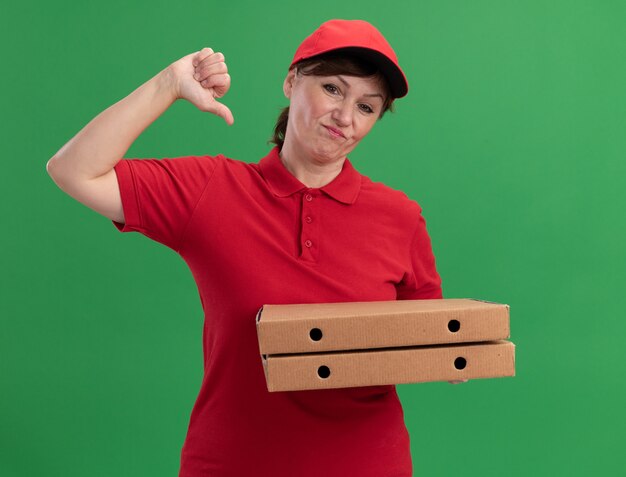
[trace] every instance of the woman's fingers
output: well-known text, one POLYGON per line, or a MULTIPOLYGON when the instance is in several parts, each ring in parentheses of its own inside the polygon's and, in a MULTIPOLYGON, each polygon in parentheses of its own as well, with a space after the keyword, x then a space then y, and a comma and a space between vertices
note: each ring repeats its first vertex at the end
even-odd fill
POLYGON ((195 68, 194 77, 197 81, 201 82, 213 75, 226 74, 228 71, 225 61, 208 64, 202 63, 195 68))
POLYGON ((221 97, 229 89, 231 79, 229 74, 225 73, 223 74, 217 74, 209 76, 208 78, 200 82, 204 88, 214 88, 215 92, 215 97, 221 97))
POLYGON ((192 63, 195 68, 198 64, 199 64, 205 59, 214 53, 213 49, 206 47, 202 49, 192 58, 192 63))
POLYGON ((229 108, 216 100, 226 94, 230 86, 231 80, 225 61, 224 55, 220 52, 215 52, 210 48, 205 48, 183 58, 174 64, 174 68, 180 76, 179 98, 189 101, 202 111, 209 112, 223 118, 227 124, 231 125, 235 122, 233 115, 229 108))
POLYGON ((206 48, 199 52, 199 53, 193 61, 194 67, 194 77, 199 81, 206 79, 206 77, 212 74, 227 73, 227 68, 224 55, 220 52, 214 53, 212 49, 206 48))
POLYGON ((225 120, 228 125, 233 125, 234 121, 234 118, 232 113, 230 109, 226 106, 220 103, 219 104, 224 107, 220 109, 222 110, 217 114, 225 120))
POLYGON ((221 103, 215 102, 214 109, 215 107, 214 113, 224 119, 228 125, 232 125, 234 122, 234 118, 232 113, 228 107, 221 103))

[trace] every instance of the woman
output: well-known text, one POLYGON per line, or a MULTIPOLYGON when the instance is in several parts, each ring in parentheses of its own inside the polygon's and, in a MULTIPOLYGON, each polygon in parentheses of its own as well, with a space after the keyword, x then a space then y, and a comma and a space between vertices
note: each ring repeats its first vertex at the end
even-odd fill
POLYGON ((403 194, 359 174, 346 157, 398 98, 409 89, 394 52, 378 30, 364 21, 332 20, 323 24, 299 46, 283 85, 291 106, 279 117, 274 136, 275 147, 256 164, 218 156, 189 156, 170 159, 121 159, 137 136, 177 99, 186 99, 201 109, 221 116, 229 125, 235 121, 229 109, 217 100, 229 90, 230 79, 223 55, 207 48, 179 59, 128 96, 98 115, 50 160, 47 168, 54 181, 68 194, 112 220, 120 232, 137 231, 175 250, 188 263, 197 284, 205 316, 203 339, 205 377, 192 412, 181 459, 180 476, 362 477, 409 476, 412 472, 409 438, 395 386, 388 386, 268 393, 259 355, 254 314, 263 304, 332 302, 440 298, 443 294, 420 206, 403 194))

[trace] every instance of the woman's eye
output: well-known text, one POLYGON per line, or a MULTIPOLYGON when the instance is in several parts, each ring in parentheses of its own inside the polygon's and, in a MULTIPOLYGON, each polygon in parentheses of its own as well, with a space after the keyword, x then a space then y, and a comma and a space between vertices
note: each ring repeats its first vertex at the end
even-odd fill
POLYGON ((368 113, 373 113, 374 111, 369 105, 365 104, 360 104, 359 106, 362 111, 368 113))
POLYGON ((337 87, 331 84, 324 84, 323 87, 329 92, 333 94, 337 93, 338 91, 337 87))

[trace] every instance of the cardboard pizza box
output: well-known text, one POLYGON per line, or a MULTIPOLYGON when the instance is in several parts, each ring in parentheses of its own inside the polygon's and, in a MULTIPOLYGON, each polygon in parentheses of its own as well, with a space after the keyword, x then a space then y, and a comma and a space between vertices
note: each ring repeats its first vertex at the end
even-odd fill
POLYGON ((433 299, 429 300, 408 300, 307 304, 265 305, 258 311, 256 324, 260 353, 266 355, 293 353, 315 353, 327 351, 352 350, 503 340, 510 337, 509 305, 470 299, 433 299))
POLYGON ((352 387, 424 382, 506 377, 515 375, 515 345, 511 342, 502 340, 493 342, 460 344, 440 346, 424 346, 358 351, 280 355, 266 355, 262 357, 268 390, 270 392, 352 387))

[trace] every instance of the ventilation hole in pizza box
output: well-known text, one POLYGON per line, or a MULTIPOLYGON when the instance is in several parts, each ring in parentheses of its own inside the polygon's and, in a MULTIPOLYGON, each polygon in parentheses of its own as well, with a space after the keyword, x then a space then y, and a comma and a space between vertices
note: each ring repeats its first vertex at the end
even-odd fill
POLYGON ((321 330, 318 328, 314 328, 310 330, 310 338, 314 341, 319 341, 321 340, 323 335, 321 330))
POLYGON ((466 359, 462 357, 457 357, 454 362, 454 364, 455 368, 461 370, 465 368, 467 363, 466 364, 466 359))
POLYGON ((460 330, 460 323, 458 320, 454 320, 454 319, 449 321, 448 326, 449 331, 453 332, 454 333, 460 330))
POLYGON ((324 379, 328 378, 330 375, 330 370, 327 366, 323 365, 318 368, 318 376, 324 379))

